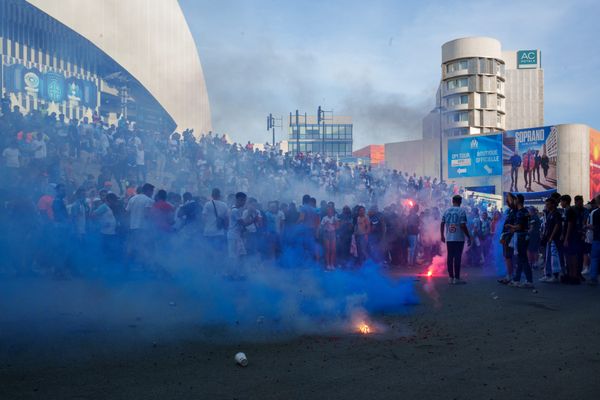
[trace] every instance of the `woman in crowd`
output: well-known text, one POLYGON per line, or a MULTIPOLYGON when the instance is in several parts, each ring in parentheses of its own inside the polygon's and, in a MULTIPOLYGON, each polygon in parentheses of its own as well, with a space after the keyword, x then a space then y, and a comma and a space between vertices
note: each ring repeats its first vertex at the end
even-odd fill
POLYGON ((336 253, 337 249, 336 244, 336 234, 339 224, 338 220, 336 216, 334 207, 328 206, 326 209, 326 214, 321 221, 321 232, 323 236, 323 240, 325 251, 325 264, 327 270, 333 270, 336 266, 336 253))
POLYGON ((366 214, 366 210, 364 206, 358 206, 356 220, 354 226, 354 234, 356 243, 357 251, 357 261, 360 266, 365 262, 368 257, 368 239, 370 231, 370 220, 366 214))

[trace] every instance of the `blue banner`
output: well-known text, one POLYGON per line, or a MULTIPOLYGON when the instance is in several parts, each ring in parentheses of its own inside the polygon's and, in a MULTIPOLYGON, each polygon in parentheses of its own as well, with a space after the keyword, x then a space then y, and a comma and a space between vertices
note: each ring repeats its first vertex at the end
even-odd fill
POLYGON ((65 79, 63 75, 51 72, 45 74, 43 78, 44 82, 44 88, 43 97, 49 101, 59 103, 65 100, 66 96, 65 79))
POLYGON ((49 102, 60 103, 67 100, 88 107, 95 109, 98 105, 97 97, 98 93, 98 87, 93 81, 72 77, 66 78, 63 74, 51 71, 44 73, 35 68, 28 69, 20 64, 12 64, 4 67, 4 80, 5 88, 8 93, 16 93, 23 92, 27 94, 49 102))
POLYGON ((489 176, 497 176, 502 174, 502 134, 497 135, 468 137, 448 140, 448 178, 472 177, 489 176))

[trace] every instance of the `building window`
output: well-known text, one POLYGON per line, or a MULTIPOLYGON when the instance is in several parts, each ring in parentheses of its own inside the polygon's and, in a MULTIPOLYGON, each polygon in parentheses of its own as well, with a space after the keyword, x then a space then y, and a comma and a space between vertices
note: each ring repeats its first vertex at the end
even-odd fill
POLYGON ((469 96, 465 94, 466 95, 460 95, 452 96, 447 99, 447 106, 451 107, 463 104, 468 104, 469 98, 469 96))
POLYGON ((457 88, 467 87, 468 85, 468 78, 459 78, 457 79, 453 79, 448 81, 447 86, 448 84, 448 90, 453 90, 457 88))
POLYGON ((452 128, 454 129, 449 129, 444 131, 444 135, 447 137, 461 136, 470 134, 469 129, 470 128, 452 128))
POLYGON ((480 66, 479 72, 485 74, 491 73, 491 64, 489 64, 493 61, 485 58, 482 58, 479 60, 480 66))
POLYGON ((497 61, 496 64, 496 74, 500 76, 504 76, 505 74, 505 64, 501 63, 497 61))
POLYGON ((451 113, 449 116, 449 122, 468 122, 469 118, 469 112, 467 111, 461 111, 463 112, 459 112, 451 113))
POLYGON ((497 80, 497 89, 500 93, 501 92, 504 90, 504 82, 498 79, 497 80))
POLYGON ((449 64, 447 64, 446 69, 447 69, 447 73, 452 73, 461 70, 466 70, 468 67, 468 60, 459 60, 461 61, 456 61, 449 64))

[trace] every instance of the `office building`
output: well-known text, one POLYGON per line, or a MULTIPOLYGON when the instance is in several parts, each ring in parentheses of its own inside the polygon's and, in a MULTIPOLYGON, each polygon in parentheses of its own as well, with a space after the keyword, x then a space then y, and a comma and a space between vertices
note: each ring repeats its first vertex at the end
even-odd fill
POLYGON ((541 67, 541 50, 519 50, 517 51, 502 51, 502 57, 505 63, 506 78, 505 83, 505 107, 506 117, 505 130, 512 130, 527 127, 544 125, 544 71, 541 67))
POLYGON ((353 126, 351 117, 345 116, 328 116, 321 118, 297 112, 289 114, 289 136, 288 145, 289 151, 295 154, 302 153, 319 153, 326 156, 336 158, 352 156, 353 134, 353 126))
POLYGON ((439 137, 440 132, 446 137, 491 133, 506 130, 518 129, 533 126, 542 126, 544 122, 543 112, 544 76, 541 66, 541 51, 534 50, 502 51, 500 42, 496 39, 483 37, 469 37, 449 41, 442 46, 441 72, 440 85, 436 94, 436 107, 423 119, 423 138, 427 139, 439 137))

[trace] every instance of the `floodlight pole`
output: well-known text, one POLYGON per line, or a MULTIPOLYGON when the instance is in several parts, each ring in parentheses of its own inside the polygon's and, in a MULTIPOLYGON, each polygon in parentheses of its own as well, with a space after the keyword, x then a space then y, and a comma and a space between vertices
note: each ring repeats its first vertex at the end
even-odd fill
POLYGON ((282 127, 282 117, 274 117, 271 112, 267 117, 267 131, 271 130, 272 132, 272 143, 273 149, 275 146, 275 128, 278 127, 282 127))

